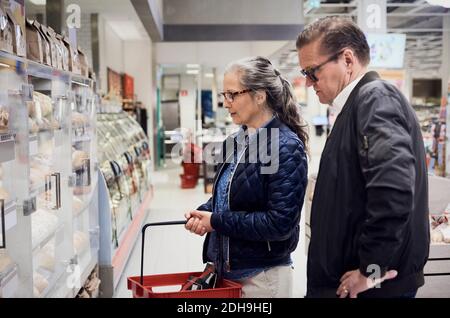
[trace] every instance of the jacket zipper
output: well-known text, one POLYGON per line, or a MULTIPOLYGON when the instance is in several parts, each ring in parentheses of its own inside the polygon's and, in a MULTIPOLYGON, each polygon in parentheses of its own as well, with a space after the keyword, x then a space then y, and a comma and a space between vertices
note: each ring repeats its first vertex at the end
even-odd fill
POLYGON ((230 210, 230 196, 232 180, 233 180, 235 172, 236 172, 238 165, 246 151, 248 146, 246 146, 242 152, 242 153, 238 159, 235 165, 235 167, 230 178, 228 190, 228 204, 230 210))
MULTIPOLYGON (((228 195, 227 193, 228 201, 228 209, 231 210, 230 207, 230 196, 232 180, 233 180, 235 172, 236 172, 238 165, 245 153, 247 149, 247 144, 246 146, 243 150, 236 163, 229 181, 228 186, 228 195)), ((230 259, 230 254, 229 250, 230 246, 230 240, 228 237, 227 242, 227 251, 226 264, 226 268, 227 272, 230 272, 231 270, 230 259)))
POLYGON ((363 137, 363 147, 365 151, 366 149, 366 152, 369 148, 368 138, 365 134, 363 137))
POLYGON ((230 254, 229 250, 230 242, 230 238, 228 237, 226 238, 227 246, 227 250, 226 267, 226 271, 229 272, 231 271, 230 260, 230 254))

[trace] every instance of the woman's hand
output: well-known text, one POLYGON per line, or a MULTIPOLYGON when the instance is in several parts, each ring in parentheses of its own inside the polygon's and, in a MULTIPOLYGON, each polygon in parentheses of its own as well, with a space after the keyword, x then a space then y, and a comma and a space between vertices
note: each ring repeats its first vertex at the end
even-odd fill
POLYGON ((200 211, 195 210, 188 212, 184 215, 188 221, 184 227, 191 232, 196 234, 202 236, 207 233, 214 231, 211 225, 211 217, 212 213, 210 212, 200 211))

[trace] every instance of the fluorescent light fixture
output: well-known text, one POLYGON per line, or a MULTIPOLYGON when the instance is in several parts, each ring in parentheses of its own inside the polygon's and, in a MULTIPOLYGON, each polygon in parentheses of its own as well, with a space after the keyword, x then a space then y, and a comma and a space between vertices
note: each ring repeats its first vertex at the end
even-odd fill
POLYGON ((446 7, 444 8, 450 8, 450 1, 448 0, 426 0, 430 5, 446 7))
POLYGON ((133 21, 117 21, 111 20, 107 22, 113 30, 116 35, 122 40, 140 40, 144 38, 136 25, 133 21))
POLYGON ((46 0, 30 0, 30 2, 36 5, 46 5, 46 0))
POLYGON ((197 70, 188 70, 187 69, 186 74, 191 75, 198 75, 199 73, 199 71, 197 70))
POLYGON ((206 78, 214 78, 214 74, 212 73, 205 73, 204 76, 206 78))
POLYGON ((186 67, 189 68, 198 68, 201 66, 198 64, 187 64, 186 67))
POLYGON ((9 68, 10 68, 10 65, 2 63, 0 63, 0 67, 9 68))

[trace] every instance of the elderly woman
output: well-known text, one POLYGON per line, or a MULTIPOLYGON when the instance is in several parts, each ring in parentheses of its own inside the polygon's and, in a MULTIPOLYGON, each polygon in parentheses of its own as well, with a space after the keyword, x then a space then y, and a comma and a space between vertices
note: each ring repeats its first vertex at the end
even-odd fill
POLYGON ((193 211, 186 213, 187 222, 186 229, 199 235, 207 234, 203 250, 203 261, 214 263, 221 277, 242 283, 244 297, 292 297, 293 273, 291 254, 298 244, 300 215, 307 183, 307 160, 305 149, 308 137, 298 111, 290 83, 284 79, 265 57, 253 57, 233 62, 227 67, 224 77, 224 92, 220 94, 235 124, 241 125, 240 131, 224 140, 222 161, 219 165, 211 199, 193 211))

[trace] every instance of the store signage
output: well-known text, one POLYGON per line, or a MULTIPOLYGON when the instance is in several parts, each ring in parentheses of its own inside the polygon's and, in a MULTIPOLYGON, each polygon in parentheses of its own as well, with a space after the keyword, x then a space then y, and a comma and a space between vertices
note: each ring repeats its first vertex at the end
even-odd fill
POLYGON ((75 4, 69 4, 66 9, 66 14, 67 12, 68 16, 66 20, 67 27, 70 29, 80 29, 81 27, 81 9, 79 5, 75 4))
POLYGON ((360 0, 358 6, 358 24, 362 30, 366 33, 386 33, 387 25, 387 11, 386 0, 360 0))

